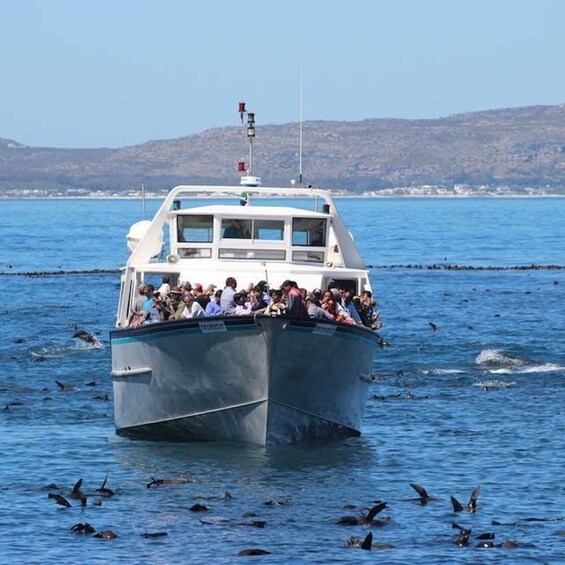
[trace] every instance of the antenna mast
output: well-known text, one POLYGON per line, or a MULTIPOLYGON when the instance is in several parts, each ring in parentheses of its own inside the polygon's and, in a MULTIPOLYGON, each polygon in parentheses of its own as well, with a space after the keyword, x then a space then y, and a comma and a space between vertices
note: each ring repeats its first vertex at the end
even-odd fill
POLYGON ((143 219, 145 220, 147 219, 146 212, 146 206, 145 189, 145 185, 143 181, 141 183, 142 209, 143 211, 143 219))
POLYGON ((243 161, 238 162, 238 172, 246 172, 246 176, 242 176, 240 184, 247 186, 258 186, 261 184, 261 180, 258 176, 253 176, 253 141, 256 135, 254 113, 246 111, 246 102, 239 102, 238 109, 240 115, 242 126, 243 124, 244 115, 247 115, 247 125, 246 129, 249 146, 249 161, 246 169, 245 164, 243 161))
POLYGON ((299 117, 300 123, 299 132, 299 183, 302 188, 303 186, 303 70, 301 66, 300 71, 300 90, 299 113, 299 117))

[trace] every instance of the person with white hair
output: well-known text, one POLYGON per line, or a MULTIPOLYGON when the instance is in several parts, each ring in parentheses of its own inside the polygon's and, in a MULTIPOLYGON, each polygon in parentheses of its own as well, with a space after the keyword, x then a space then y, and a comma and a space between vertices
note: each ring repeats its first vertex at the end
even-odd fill
POLYGON ((194 318, 205 317, 205 312, 201 305, 196 301, 192 293, 188 292, 183 295, 183 301, 185 304, 185 308, 182 314, 183 318, 194 318))

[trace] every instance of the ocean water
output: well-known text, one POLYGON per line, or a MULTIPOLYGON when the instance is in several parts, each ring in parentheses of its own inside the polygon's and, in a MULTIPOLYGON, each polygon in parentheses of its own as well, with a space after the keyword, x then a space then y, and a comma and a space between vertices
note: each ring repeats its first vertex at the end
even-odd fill
MULTIPOLYGON (((4 288, 0 350, 0 563, 234 563, 244 548, 262 548, 271 554, 250 559, 268 563, 331 563, 354 562, 419 563, 565 563, 565 363, 565 270, 548 266, 565 266, 565 199, 549 199, 340 199, 337 203, 368 265, 384 325, 382 335, 390 345, 377 351, 362 437, 340 442, 267 449, 242 445, 155 443, 125 440, 114 435, 109 338, 117 305, 118 274, 107 273, 44 275, 40 272, 114 270, 126 261, 125 235, 131 223, 140 219, 141 205, 135 201, 0 201, 0 279, 4 288), (391 519, 384 525, 343 526, 337 523, 343 515, 359 515, 380 499, 389 505, 378 517, 391 519), (69 509, 58 505, 47 493, 68 494, 79 479, 88 498, 84 508, 73 498, 69 509), (89 522, 97 531, 111 530, 119 536, 111 541, 71 532, 72 525, 89 522), (477 484, 481 487, 476 513, 453 513, 450 495, 465 505, 477 484), (374 543, 392 547, 369 552, 344 545, 351 536, 363 539, 371 530, 374 543), (75 326, 96 333, 101 344, 92 348, 72 338, 75 326), (468 547, 458 547, 453 522, 472 531, 468 547), (477 548, 476 534, 494 532, 493 548, 477 548), (422 484, 432 499, 421 506, 410 483, 422 484), (96 491, 106 475, 115 496, 101 499, 96 491), (147 487, 153 479, 170 480, 170 484, 147 487), (196 502, 207 506, 207 512, 190 511, 196 502), (516 548, 500 547, 508 539, 517 542, 516 548), (167 533, 159 537, 143 537, 148 533, 167 533)), ((147 204, 151 214, 159 203, 147 204)))

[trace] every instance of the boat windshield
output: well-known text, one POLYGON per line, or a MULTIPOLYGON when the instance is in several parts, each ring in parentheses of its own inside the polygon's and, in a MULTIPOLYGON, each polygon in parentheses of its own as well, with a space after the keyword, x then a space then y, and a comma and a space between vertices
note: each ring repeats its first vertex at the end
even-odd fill
POLYGON ((222 219, 222 238, 237 239, 250 239, 252 231, 252 220, 236 219, 222 219))
POLYGON ((178 225, 177 236, 179 242, 206 243, 212 243, 213 239, 213 215, 179 215, 177 218, 178 225))
POLYGON ((326 230, 327 222, 325 219, 311 218, 294 218, 292 226, 292 246, 326 247, 326 230))

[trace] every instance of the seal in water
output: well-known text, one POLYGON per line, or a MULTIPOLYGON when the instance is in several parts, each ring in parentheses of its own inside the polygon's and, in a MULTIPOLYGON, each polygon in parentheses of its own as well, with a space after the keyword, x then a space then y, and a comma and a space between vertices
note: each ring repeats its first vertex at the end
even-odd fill
POLYGON ((389 522, 389 518, 375 520, 375 516, 387 507, 387 502, 380 502, 371 508, 366 516, 342 516, 337 523, 341 525, 365 525, 382 526, 389 522))
POLYGON ((469 545, 469 542, 472 531, 471 529, 467 529, 455 523, 452 523, 452 528, 459 529, 459 534, 455 537, 454 542, 457 546, 461 547, 465 547, 469 545))
POLYGON ((352 537, 347 540, 345 544, 346 547, 354 547, 359 548, 364 550, 379 549, 391 549, 395 547, 388 544, 378 544, 374 545, 372 542, 373 540, 373 536, 372 532, 369 532, 363 541, 356 537, 352 537))
MULTIPOLYGON (((480 484, 471 493, 469 502, 467 503, 466 508, 470 513, 475 513, 477 509, 477 501, 480 491, 480 484)), ((455 497, 451 496, 451 501, 453 508, 453 512, 460 512, 465 508, 461 504, 455 497)))
POLYGON ((118 537, 117 534, 110 530, 106 530, 101 532, 94 534, 93 538, 97 538, 106 540, 115 539, 118 537))
POLYGON ((49 493, 47 498, 54 499, 57 504, 62 506, 65 507, 71 507, 71 505, 65 497, 57 493, 49 493))
POLYGON ((73 333, 72 337, 83 341, 90 344, 96 344, 99 342, 98 341, 94 335, 84 330, 77 330, 73 333))
POLYGON ((106 473, 105 478, 101 486, 94 491, 100 494, 100 496, 107 497, 111 497, 115 495, 115 491, 106 487, 106 485, 108 477, 108 473, 106 473))
POLYGON ((71 530, 76 534, 91 534, 95 533, 96 530, 88 523, 77 523, 71 527, 71 530))
POLYGON ((82 478, 77 481, 73 487, 72 491, 67 496, 70 498, 82 500, 82 499, 86 498, 85 494, 80 490, 83 480, 82 478))
POLYGON ((63 383, 57 380, 55 380, 55 382, 59 388, 63 391, 77 390, 75 389, 77 388, 73 385, 65 383, 63 383))
POLYGON ((173 485, 186 484, 192 481, 188 479, 183 478, 169 479, 157 479, 151 476, 151 481, 146 484, 146 488, 151 488, 156 486, 165 485, 173 485))
POLYGON ((419 497, 419 499, 418 499, 421 505, 426 505, 431 499, 427 492, 423 487, 419 485, 414 483, 410 483, 410 486, 418 493, 419 497))
POLYGON ((271 554, 271 552, 264 550, 260 548, 250 548, 248 549, 244 549, 240 551, 237 555, 240 556, 252 556, 267 555, 271 554))
POLYGON ((197 503, 195 504, 189 508, 189 511, 196 512, 208 511, 208 507, 199 503, 197 503))

